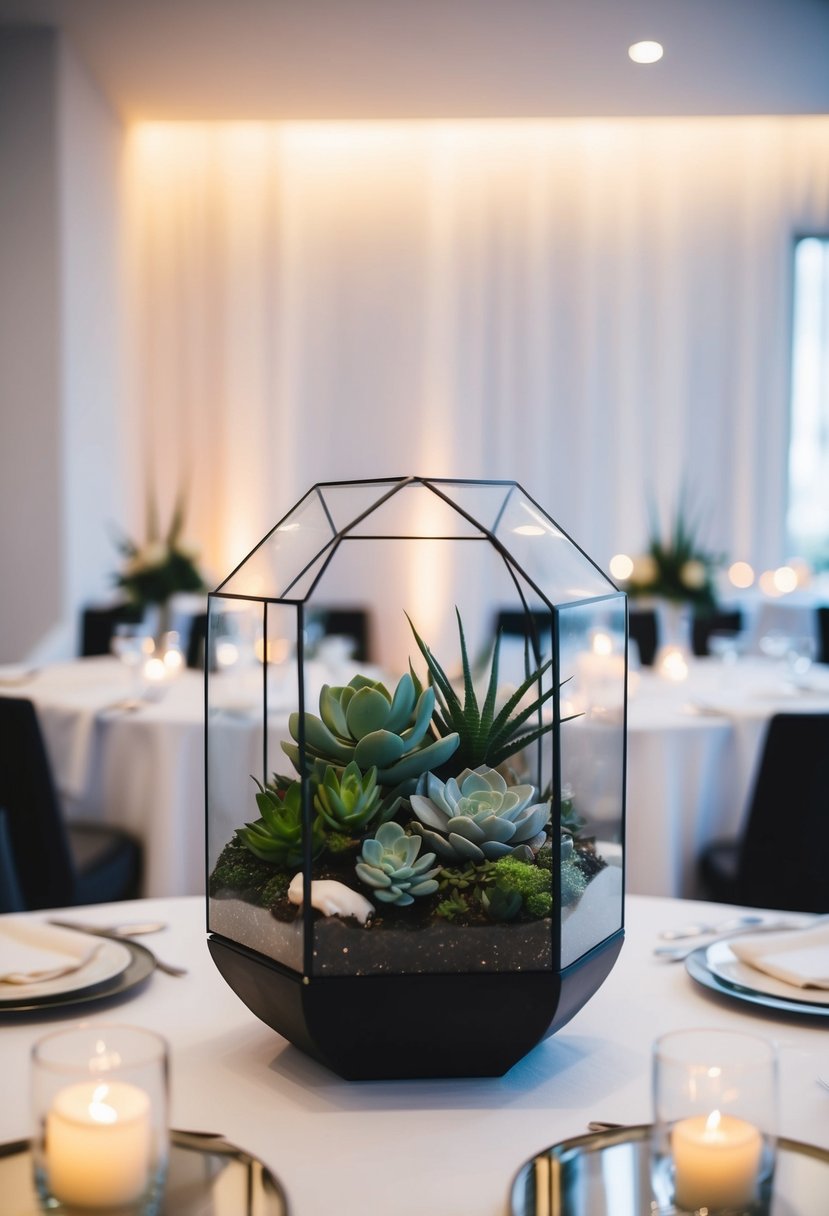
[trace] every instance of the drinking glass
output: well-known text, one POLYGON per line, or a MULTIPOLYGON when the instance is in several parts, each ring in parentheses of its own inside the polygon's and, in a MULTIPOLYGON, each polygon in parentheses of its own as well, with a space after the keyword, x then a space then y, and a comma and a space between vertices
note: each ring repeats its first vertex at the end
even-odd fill
POLYGON ((816 642, 811 636, 795 636, 790 638, 786 654, 791 680, 796 686, 804 683, 816 655, 816 642))
POLYGON ((709 1216, 768 1216, 776 1150, 777 1090, 777 1065, 775 1047, 762 1037, 735 1031, 715 1029, 690 1029, 667 1033, 654 1043, 652 1073, 654 1113, 651 1153, 652 1184, 659 1214, 705 1213, 709 1216))
POLYGON ((34 1128, 32 1148, 35 1185, 42 1211, 74 1216, 81 1211, 109 1216, 154 1216, 159 1211, 169 1152, 167 1100, 168 1090, 168 1055, 166 1041, 153 1032, 136 1027, 95 1023, 54 1032, 37 1041, 32 1049, 31 1093, 34 1128))
POLYGON ((717 630, 710 633, 708 640, 708 649, 710 654, 726 664, 736 663, 744 649, 744 637, 739 631, 731 630, 717 630))
POLYGON ((130 672, 132 696, 137 699, 142 695, 144 685, 143 668, 147 658, 153 654, 154 642, 147 625, 140 623, 122 623, 115 626, 111 641, 111 651, 130 672))

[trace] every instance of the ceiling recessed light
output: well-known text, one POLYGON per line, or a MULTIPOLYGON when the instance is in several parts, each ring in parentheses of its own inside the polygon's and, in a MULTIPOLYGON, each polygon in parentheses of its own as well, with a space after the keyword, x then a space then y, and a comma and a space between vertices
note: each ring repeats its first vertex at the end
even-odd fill
POLYGON ((663 55, 663 48, 661 44, 655 41, 646 40, 635 43, 629 47, 628 52, 630 59, 637 63, 644 64, 654 63, 661 59, 663 55))

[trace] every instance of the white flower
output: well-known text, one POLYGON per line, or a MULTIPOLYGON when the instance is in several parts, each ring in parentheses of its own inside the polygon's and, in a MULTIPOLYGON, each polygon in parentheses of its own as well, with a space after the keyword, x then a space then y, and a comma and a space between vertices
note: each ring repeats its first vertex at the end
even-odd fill
POLYGON ((707 570, 705 564, 701 561, 697 559, 690 559, 681 566, 679 573, 680 580, 684 586, 692 590, 697 590, 701 589, 705 586, 707 579, 707 570))
POLYGON ((636 584, 647 585, 653 583, 657 580, 659 572, 657 562, 651 554, 644 554, 634 559, 631 580, 636 584))
POLYGON ((146 544, 138 556, 141 568, 150 568, 163 566, 168 559, 168 549, 165 543, 161 541, 154 541, 146 544))

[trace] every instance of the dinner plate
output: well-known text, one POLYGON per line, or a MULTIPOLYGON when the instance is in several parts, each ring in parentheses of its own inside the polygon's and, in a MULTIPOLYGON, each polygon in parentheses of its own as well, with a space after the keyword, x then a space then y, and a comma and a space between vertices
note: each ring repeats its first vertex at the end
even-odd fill
MULTIPOLYGON (((288 1205, 282 1185, 261 1162, 220 1137, 171 1130, 168 1172, 158 1216, 263 1216, 288 1216, 288 1205)), ((0 1192, 12 1211, 26 1213, 39 1211, 33 1183, 33 1171, 29 1141, 23 1140, 0 1146, 0 1192)))
POLYGON ((67 993, 78 993, 86 989, 93 988, 106 981, 111 980, 126 970, 132 959, 129 949, 121 942, 102 938, 89 960, 75 970, 49 980, 42 980, 24 984, 0 983, 0 1008, 67 993))
POLYGON ((147 949, 135 941, 113 943, 127 951, 127 965, 107 978, 100 979, 91 985, 83 984, 52 993, 7 999, 0 1003, 0 1016, 25 1012, 49 1012, 54 1009, 69 1007, 107 999, 124 993, 144 982, 155 969, 155 958, 147 949))
MULTIPOLYGON (((650 1125, 611 1129, 563 1141, 544 1150, 520 1167, 510 1189, 510 1216, 620 1216, 652 1212, 653 1195, 650 1176, 650 1125)), ((829 1192, 829 1151, 783 1138, 778 1138, 772 1201, 768 1216, 813 1216, 826 1210, 826 1197, 829 1192)))
POLYGON ((725 939, 711 943, 692 952, 685 960, 686 970, 693 979, 704 986, 726 996, 780 1011, 829 1018, 829 991, 814 989, 802 989, 779 980, 739 960, 730 948, 729 941, 725 939))

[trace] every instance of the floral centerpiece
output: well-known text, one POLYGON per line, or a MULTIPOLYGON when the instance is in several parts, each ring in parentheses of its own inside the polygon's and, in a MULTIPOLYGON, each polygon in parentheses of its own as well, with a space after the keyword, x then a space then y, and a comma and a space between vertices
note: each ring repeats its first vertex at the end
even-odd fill
POLYGON ((141 545, 127 536, 118 540, 118 547, 124 559, 124 565, 115 578, 116 585, 122 589, 130 602, 144 607, 156 605, 163 609, 174 594, 185 592, 200 592, 206 589, 198 564, 198 551, 182 539, 185 520, 185 504, 183 494, 178 494, 169 526, 165 534, 160 529, 155 501, 152 496, 148 505, 146 537, 141 545))
POLYGON ((628 595, 635 598, 652 597, 693 605, 696 609, 711 610, 715 605, 715 574, 722 561, 721 557, 706 551, 697 540, 695 528, 688 521, 684 507, 680 501, 670 530, 664 534, 653 511, 651 533, 647 551, 633 560, 633 569, 625 585, 628 595))

